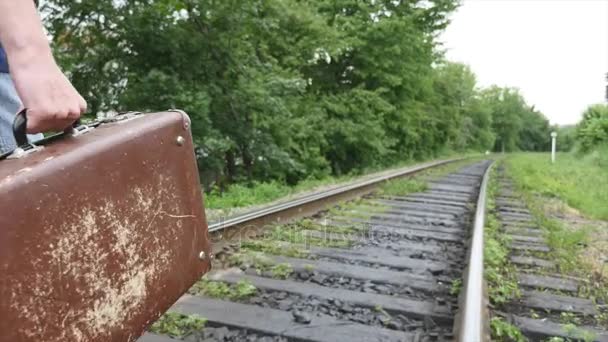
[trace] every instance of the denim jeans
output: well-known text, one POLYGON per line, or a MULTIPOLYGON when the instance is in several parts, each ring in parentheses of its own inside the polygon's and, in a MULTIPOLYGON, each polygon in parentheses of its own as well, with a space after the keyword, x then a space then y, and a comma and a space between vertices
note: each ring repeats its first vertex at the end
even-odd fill
MULTIPOLYGON (((16 146, 12 130, 12 124, 14 116, 20 108, 21 102, 16 91, 11 78, 9 74, 5 73, 0 73, 0 154, 13 150, 16 146)), ((36 135, 28 135, 30 141, 35 141, 40 139, 44 136, 41 133, 36 135)))

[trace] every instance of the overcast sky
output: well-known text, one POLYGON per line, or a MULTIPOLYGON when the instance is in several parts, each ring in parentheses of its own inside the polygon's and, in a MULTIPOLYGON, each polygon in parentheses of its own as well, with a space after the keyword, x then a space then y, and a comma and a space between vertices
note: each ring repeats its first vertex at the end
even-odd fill
POLYGON ((448 59, 469 64, 478 77, 478 83, 483 86, 494 84, 519 88, 529 104, 534 105, 548 117, 552 124, 575 124, 588 104, 604 102, 606 84, 605 76, 608 71, 608 0, 464 0, 461 7, 451 16, 452 22, 442 37, 447 53, 448 59))

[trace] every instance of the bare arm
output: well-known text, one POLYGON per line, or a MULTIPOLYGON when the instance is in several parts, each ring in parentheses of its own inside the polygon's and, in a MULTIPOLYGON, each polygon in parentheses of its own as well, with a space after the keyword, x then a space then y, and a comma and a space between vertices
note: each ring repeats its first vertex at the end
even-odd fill
POLYGON ((24 107, 28 108, 28 132, 34 133, 52 130, 62 130, 68 127, 86 111, 86 103, 63 74, 56 63, 43 30, 40 18, 32 0, 0 0, 0 41, 8 56, 11 75, 24 107))

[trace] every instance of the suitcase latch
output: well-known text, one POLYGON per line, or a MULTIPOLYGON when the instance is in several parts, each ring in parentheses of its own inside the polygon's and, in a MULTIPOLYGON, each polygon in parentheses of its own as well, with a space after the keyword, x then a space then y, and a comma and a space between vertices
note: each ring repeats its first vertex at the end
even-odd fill
POLYGON ((95 129, 95 127, 83 124, 73 128, 72 131, 72 136, 76 137, 87 133, 95 129))
POLYGON ((34 153, 44 149, 44 146, 38 146, 32 143, 29 143, 29 144, 16 148, 10 155, 5 158, 8 159, 19 159, 24 157, 32 153, 34 153))

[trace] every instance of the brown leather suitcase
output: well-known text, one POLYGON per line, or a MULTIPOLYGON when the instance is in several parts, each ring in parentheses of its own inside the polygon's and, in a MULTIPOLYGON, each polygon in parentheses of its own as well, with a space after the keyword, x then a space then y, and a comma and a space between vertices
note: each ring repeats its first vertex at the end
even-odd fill
MULTIPOLYGON (((144 329, 166 310, 198 279, 210 269, 210 246, 191 134, 189 117, 180 110, 143 115, 131 113, 76 129, 72 133, 56 136, 36 146, 25 146, 0 160, 0 341, 129 341, 137 339, 144 329)), ((19 141, 23 143, 25 123, 21 122, 14 128, 19 141)))

